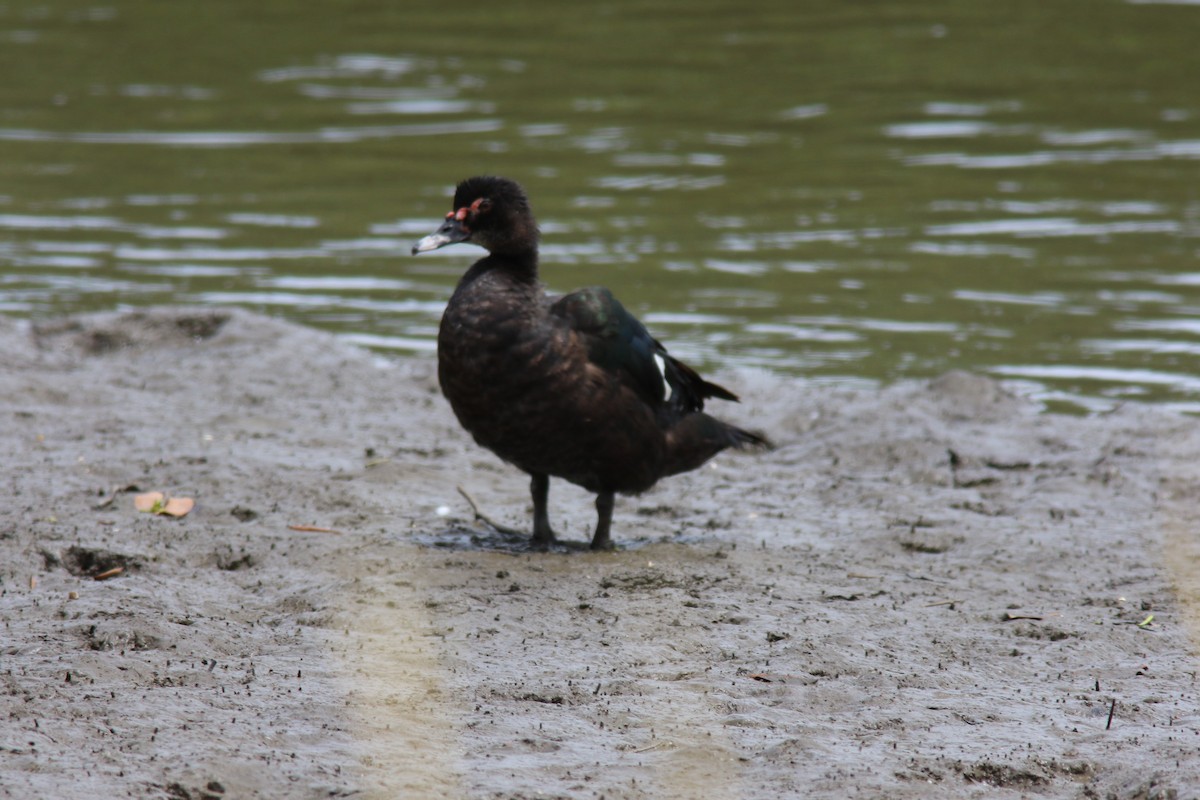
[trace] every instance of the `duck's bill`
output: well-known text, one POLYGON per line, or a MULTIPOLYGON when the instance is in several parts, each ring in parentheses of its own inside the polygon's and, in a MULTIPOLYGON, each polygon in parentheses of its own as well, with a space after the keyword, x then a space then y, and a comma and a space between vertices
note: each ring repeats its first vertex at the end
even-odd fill
POLYGON ((412 249, 413 255, 438 249, 448 245, 465 241, 470 234, 459 220, 449 218, 433 233, 426 236, 415 243, 412 249))

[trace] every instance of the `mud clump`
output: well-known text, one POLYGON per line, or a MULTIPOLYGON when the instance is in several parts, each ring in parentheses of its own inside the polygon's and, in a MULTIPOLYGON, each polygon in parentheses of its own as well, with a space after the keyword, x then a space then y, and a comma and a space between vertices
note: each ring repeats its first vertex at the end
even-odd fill
POLYGON ((102 356, 129 349, 163 348, 198 343, 216 336, 231 318, 228 312, 201 310, 191 313, 181 313, 177 311, 150 310, 111 315, 104 315, 38 324, 33 327, 34 338, 39 347, 46 349, 68 349, 89 356, 102 356))

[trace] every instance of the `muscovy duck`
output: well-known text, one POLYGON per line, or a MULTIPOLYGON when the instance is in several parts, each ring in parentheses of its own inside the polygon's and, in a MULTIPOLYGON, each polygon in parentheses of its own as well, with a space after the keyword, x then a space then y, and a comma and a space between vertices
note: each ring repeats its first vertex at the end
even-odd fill
POLYGON ((457 185, 452 208, 439 228, 413 245, 413 255, 460 242, 474 243, 489 251, 462 276, 442 317, 438 338, 438 374, 440 386, 461 425, 483 446, 530 475, 534 510, 533 545, 544 550, 556 541, 546 510, 550 476, 562 478, 596 494, 597 523, 590 548, 611 549, 610 529, 615 493, 636 494, 648 490, 661 478, 695 469, 726 448, 770 447, 765 437, 722 422, 702 412, 706 398, 737 401, 735 394, 705 379, 671 355, 606 288, 585 288, 560 297, 547 296, 538 278, 538 228, 524 190, 514 181, 498 177, 472 177, 457 185))

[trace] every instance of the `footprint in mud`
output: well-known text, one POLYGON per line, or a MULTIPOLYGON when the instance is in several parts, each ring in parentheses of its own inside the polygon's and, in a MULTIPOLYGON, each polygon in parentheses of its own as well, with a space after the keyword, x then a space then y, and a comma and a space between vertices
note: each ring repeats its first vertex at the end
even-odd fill
POLYGON ((112 651, 164 649, 164 638, 159 631, 139 626, 135 623, 131 625, 121 625, 109 619, 84 625, 79 631, 86 648, 95 651, 112 651))
POLYGON ((119 569, 122 573, 140 569, 141 563, 140 558, 103 549, 73 545, 59 554, 44 549, 42 553, 46 569, 61 567, 65 569, 71 574, 79 577, 96 578, 119 569))
MULTIPOLYGON (((442 530, 419 532, 411 539, 421 546, 460 551, 495 551, 513 553, 534 553, 539 552, 562 553, 591 553, 590 541, 558 539, 546 552, 533 546, 531 535, 519 532, 499 531, 484 523, 479 523, 474 527, 462 521, 453 521, 442 530)), ((649 538, 625 539, 617 546, 616 551, 635 550, 652 542, 649 538)))
MULTIPOLYGON (((417 533, 412 539, 421 546, 460 551, 496 551, 514 553, 535 552, 530 536, 508 531, 499 531, 484 523, 480 523, 475 527, 460 521, 453 521, 443 529, 417 533)), ((558 543, 550 552, 564 552, 571 549, 567 543, 558 543)))

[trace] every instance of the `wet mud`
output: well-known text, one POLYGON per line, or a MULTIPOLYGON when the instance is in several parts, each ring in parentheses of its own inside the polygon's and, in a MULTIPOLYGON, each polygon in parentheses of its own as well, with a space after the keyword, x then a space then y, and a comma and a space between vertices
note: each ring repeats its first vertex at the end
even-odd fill
MULTIPOLYGON (((488 516, 513 527, 530 524, 527 479, 469 441, 438 394, 431 358, 391 359, 341 344, 329 336, 242 311, 164 309, 36 324, 0 319, 0 492, 0 796, 625 798, 822 797, 1154 798, 1197 796, 1200 774, 1196 641, 1200 629, 1200 433, 1195 419, 1132 403, 1090 418, 1049 415, 989 379, 964 373, 880 389, 811 384, 748 371, 718 376, 744 398, 716 413, 770 434, 779 447, 768 454, 729 453, 640 497, 619 498, 613 527, 618 552, 535 552, 477 519, 460 486, 488 516), (197 501, 180 519, 136 511, 133 496, 150 490, 197 501)), ((586 543, 595 514, 588 494, 553 481, 551 519, 564 537, 586 543)))

